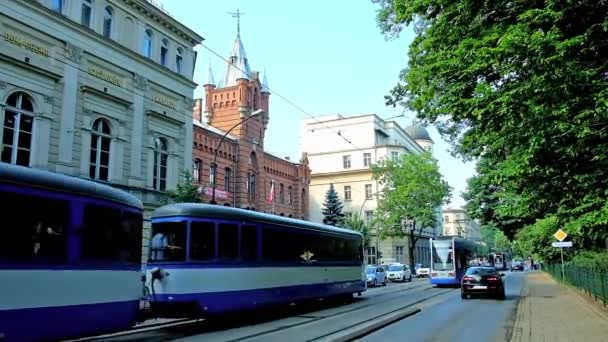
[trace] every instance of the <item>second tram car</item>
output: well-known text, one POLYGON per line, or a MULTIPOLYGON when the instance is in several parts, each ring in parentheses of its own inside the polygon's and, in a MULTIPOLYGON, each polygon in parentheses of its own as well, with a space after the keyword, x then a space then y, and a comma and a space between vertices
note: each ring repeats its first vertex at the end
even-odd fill
POLYGON ((480 246, 478 243, 458 237, 453 237, 447 236, 445 237, 440 237, 430 240, 431 257, 432 259, 430 273, 430 280, 431 284, 442 285, 458 285, 467 268, 473 260, 479 256, 480 246))
POLYGON ((156 210, 152 218, 152 235, 149 262, 147 268, 147 283, 151 291, 151 307, 156 315, 168 317, 177 312, 183 317, 183 312, 190 312, 191 316, 216 314, 257 308, 269 305, 287 303, 308 299, 352 295, 366 290, 365 266, 363 259, 363 243, 361 234, 350 230, 293 219, 234 208, 202 204, 170 204, 156 210))
POLYGON ((0 235, 3 241, 0 256, 0 341, 15 341, 59 340, 126 329, 136 324, 142 291, 141 270, 141 246, 142 204, 136 197, 112 187, 68 176, 0 162, 0 219, 0 235))

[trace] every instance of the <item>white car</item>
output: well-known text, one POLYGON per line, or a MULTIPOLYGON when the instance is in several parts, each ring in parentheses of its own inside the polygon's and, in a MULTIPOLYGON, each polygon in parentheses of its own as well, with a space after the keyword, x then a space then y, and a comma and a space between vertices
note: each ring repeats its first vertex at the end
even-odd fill
POLYGON ((428 277, 430 274, 430 268, 428 267, 419 267, 416 271, 416 276, 420 278, 421 277, 428 277))
POLYGON ((390 281, 400 281, 402 282, 407 281, 411 281, 412 279, 412 274, 408 266, 407 265, 399 264, 392 264, 388 266, 387 274, 390 281))

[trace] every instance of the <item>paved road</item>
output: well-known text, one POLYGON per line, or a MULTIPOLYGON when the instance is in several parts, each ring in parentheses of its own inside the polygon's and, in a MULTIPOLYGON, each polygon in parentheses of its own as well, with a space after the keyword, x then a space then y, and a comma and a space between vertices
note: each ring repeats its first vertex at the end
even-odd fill
POLYGON ((455 291, 447 296, 443 296, 438 300, 421 304, 422 312, 381 329, 359 340, 367 342, 386 341, 449 341, 453 342, 460 341, 472 342, 481 341, 508 341, 511 334, 524 277, 523 273, 507 273, 505 282, 506 286, 507 299, 503 301, 483 298, 461 299, 459 291, 455 291))

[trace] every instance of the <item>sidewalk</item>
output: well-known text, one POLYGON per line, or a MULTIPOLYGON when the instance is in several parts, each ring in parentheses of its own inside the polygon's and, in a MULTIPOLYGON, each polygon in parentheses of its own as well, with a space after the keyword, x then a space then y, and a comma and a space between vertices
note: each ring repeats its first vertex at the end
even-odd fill
POLYGON ((543 272, 528 273, 522 292, 522 296, 517 309, 511 342, 546 341, 554 342, 577 341, 591 342, 596 341, 608 341, 608 310, 604 310, 599 306, 589 303, 574 290, 557 283, 547 274, 543 272))

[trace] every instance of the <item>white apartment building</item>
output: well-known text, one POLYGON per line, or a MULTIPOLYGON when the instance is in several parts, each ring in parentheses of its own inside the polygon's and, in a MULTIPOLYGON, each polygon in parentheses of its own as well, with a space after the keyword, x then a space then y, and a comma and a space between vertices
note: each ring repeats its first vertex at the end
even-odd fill
MULTIPOLYGON (((427 150, 432 152, 433 141, 425 129, 418 126, 413 126, 403 129, 394 121, 386 121, 374 114, 346 117, 339 114, 334 114, 303 121, 300 135, 301 151, 307 153, 311 174, 311 182, 309 186, 309 219, 314 222, 323 222, 322 208, 327 191, 332 183, 344 204, 344 214, 349 215, 359 215, 365 219, 370 219, 376 214, 378 185, 372 178, 371 166, 383 159, 396 158, 405 153, 420 153, 427 150)), ((378 240, 374 237, 368 251, 368 264, 376 263, 376 247, 382 256, 380 262, 408 262, 407 240, 390 238, 378 240)), ((428 265, 429 257, 429 249, 428 238, 441 231, 436 228, 418 240, 415 259, 428 265)))
POLYGON ((446 208, 442 210, 443 220, 443 235, 450 236, 457 236, 472 240, 481 241, 481 226, 476 220, 470 219, 465 210, 460 208, 446 208))

